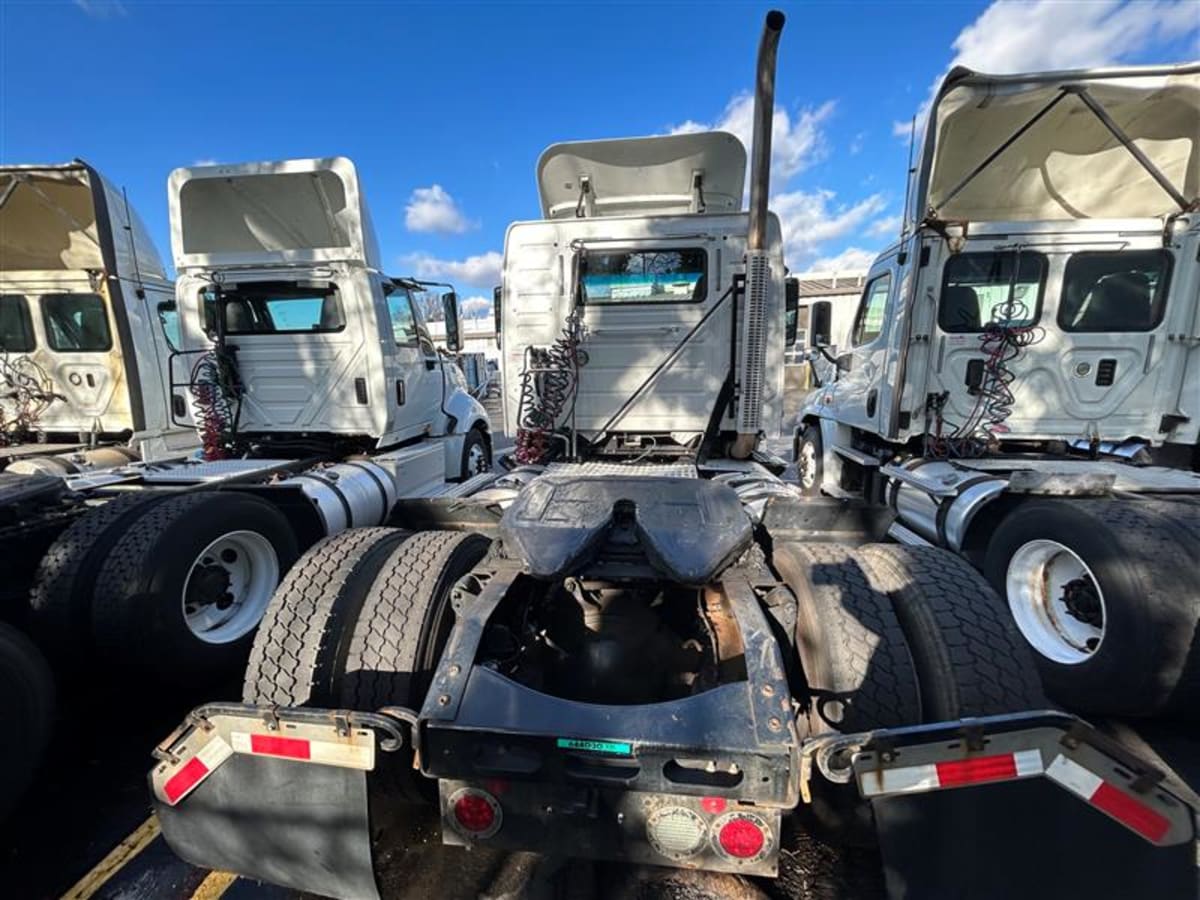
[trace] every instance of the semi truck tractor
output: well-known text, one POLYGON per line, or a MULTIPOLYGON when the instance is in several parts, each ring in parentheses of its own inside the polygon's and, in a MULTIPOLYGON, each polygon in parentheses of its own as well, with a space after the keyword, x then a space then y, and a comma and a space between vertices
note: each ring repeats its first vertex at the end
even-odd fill
MULTIPOLYGON (((131 349, 124 350, 125 370, 53 356, 68 337, 98 351, 101 344, 137 348, 143 388, 126 392, 165 419, 164 431, 199 447, 198 453, 158 453, 166 439, 154 435, 155 452, 94 461, 95 454, 27 457, 0 474, 0 539, 4 546, 4 616, 27 628, 62 675, 104 669, 166 683, 193 682, 243 667, 253 634, 276 587, 305 549, 340 530, 389 522, 398 497, 437 492, 491 469, 491 429, 484 409, 468 394, 461 371, 430 339, 417 298, 434 286, 383 274, 356 170, 350 160, 333 158, 177 170, 171 177, 171 221, 177 283, 171 295, 106 275, 113 262, 95 251, 97 268, 82 285, 46 287, 31 303, 36 277, 23 275, 12 326, 11 366, 52 368, 53 387, 94 378, 110 398, 129 383, 131 349), (173 345, 164 344, 160 315, 173 327, 173 345), (74 304, 58 318, 56 296, 74 304), (38 363, 44 341, 49 362, 38 363)), ((94 244, 49 227, 19 229, 12 225, 30 265, 57 252, 93 253, 94 244)), ((44 680, 13 676, 11 693, 32 710, 45 708, 44 680)), ((452 290, 440 295, 451 350, 458 349, 458 299, 452 290)), ((21 171, 9 203, 28 190, 37 200, 54 191, 21 171)), ((100 434, 110 437, 141 426, 100 412, 100 434)), ((72 176, 93 184, 94 173, 79 167, 72 176)), ((61 217, 50 211, 43 218, 57 226, 61 217)), ((55 399, 38 421, 49 422, 55 399)), ((91 220, 72 206, 80 225, 91 220)), ((139 261, 151 255, 139 244, 139 261)))
MULTIPOLYGON (((1031 650, 1052 698, 1076 710, 1120 715, 1194 715, 1200 703, 1200 193, 1200 64, 1180 66, 1003 76, 956 70, 946 78, 931 109, 919 164, 914 171, 905 237, 878 257, 864 285, 850 342, 802 409, 795 434, 795 457, 805 491, 882 503, 894 514, 891 536, 910 545, 946 547, 986 574, 1031 650)), ((827 357, 828 334, 816 335, 814 353, 827 357)))
POLYGON ((436 815, 446 844, 770 877, 792 862, 785 843, 803 829, 879 845, 893 896, 1182 895, 1195 889, 1195 817, 1170 777, 1074 717, 1047 709, 1029 653, 985 580, 951 551, 874 542, 872 508, 803 495, 775 475, 757 443, 779 432, 787 304, 779 222, 767 209, 775 57, 784 15, 769 13, 760 46, 749 210, 742 211, 746 154, 736 137, 719 133, 557 144, 538 163, 542 219, 508 228, 500 291, 506 423, 517 432, 514 466, 441 497, 400 502, 407 528, 353 528, 318 543, 295 565, 272 599, 251 651, 241 701, 201 706, 156 748, 150 783, 165 840, 186 861, 327 896, 379 897, 376 871, 427 807, 436 815))

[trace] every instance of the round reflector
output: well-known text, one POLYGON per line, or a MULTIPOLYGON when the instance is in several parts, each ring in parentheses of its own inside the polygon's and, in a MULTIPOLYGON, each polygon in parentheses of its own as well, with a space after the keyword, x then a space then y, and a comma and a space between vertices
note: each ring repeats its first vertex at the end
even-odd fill
POLYGON ((770 832, 765 822, 757 816, 749 813, 733 813, 719 819, 714 825, 713 829, 719 851, 727 857, 737 860, 748 860, 760 858, 768 850, 770 832))
POLYGON ((498 830, 501 820, 501 811, 498 801, 485 791, 464 787, 451 796, 449 803, 453 816, 453 823, 458 831, 470 837, 481 838, 490 836, 498 830))
POLYGON ((707 825, 703 818, 695 812, 683 807, 672 806, 657 810, 647 818, 647 837, 653 848, 660 854, 673 860, 680 860, 693 856, 702 849, 707 835, 707 825))

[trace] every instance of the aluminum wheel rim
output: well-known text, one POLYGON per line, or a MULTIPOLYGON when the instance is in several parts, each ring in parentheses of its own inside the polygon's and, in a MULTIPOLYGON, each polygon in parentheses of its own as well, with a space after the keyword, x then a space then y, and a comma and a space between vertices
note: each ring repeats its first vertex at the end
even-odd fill
POLYGON ((816 448, 812 442, 806 441, 800 445, 800 454, 797 463, 797 473, 800 484, 806 488, 812 488, 816 481, 816 448))
POLYGON ((469 476, 482 474, 487 471, 487 455, 483 446, 479 444, 474 444, 468 449, 467 464, 467 473, 469 476))
POLYGON ((277 554, 271 542, 259 532, 241 530, 226 533, 210 543, 193 561, 184 584, 182 605, 185 623, 193 635, 205 643, 224 644, 237 640, 254 629, 262 618, 279 580, 280 568, 277 554))
POLYGON ((1016 624, 1028 643, 1041 655, 1054 662, 1069 665, 1077 665, 1093 657, 1103 642, 1106 624, 1106 612, 1102 590, 1094 574, 1080 556, 1067 546, 1048 539, 1037 539, 1022 545, 1013 555, 1007 568, 1006 583, 1007 600, 1016 624), (1068 585, 1085 579, 1099 604, 1100 625, 1083 621, 1069 610, 1066 599, 1068 585))

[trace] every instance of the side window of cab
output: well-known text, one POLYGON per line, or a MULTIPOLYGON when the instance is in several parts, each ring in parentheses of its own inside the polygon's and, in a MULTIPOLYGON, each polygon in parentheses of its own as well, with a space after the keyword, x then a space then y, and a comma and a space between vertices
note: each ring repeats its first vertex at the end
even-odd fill
POLYGON ((851 338, 851 346, 858 347, 872 342, 882 334, 892 277, 891 272, 885 272, 869 282, 865 288, 855 320, 851 338))
POLYGON ((418 341, 418 329, 412 305, 412 298, 408 289, 397 285, 387 297, 387 303, 394 341, 397 345, 408 346, 415 346, 418 341))

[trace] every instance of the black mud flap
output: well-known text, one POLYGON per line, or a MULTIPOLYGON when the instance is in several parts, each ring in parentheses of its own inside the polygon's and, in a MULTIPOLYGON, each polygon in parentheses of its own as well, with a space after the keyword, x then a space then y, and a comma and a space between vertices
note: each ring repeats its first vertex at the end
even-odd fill
POLYGON ((1197 898, 1197 813, 1170 787, 1170 778, 1078 719, 1050 712, 974 719, 835 739, 846 744, 824 748, 852 757, 853 780, 873 809, 890 898, 969 898, 976 900, 1019 898, 1197 898))
POLYGON ((398 737, 394 724, 381 736, 362 720, 381 718, 350 713, 284 709, 266 714, 253 708, 207 707, 193 713, 187 724, 158 748, 162 761, 149 775, 156 811, 164 838, 175 853, 192 864, 317 894, 350 900, 380 897, 373 871, 368 776, 374 766, 377 739, 381 745, 398 737))
POLYGON ((1057 900, 1117 898, 1197 898, 1196 846, 1193 841, 1157 847, 1044 778, 1016 782, 873 800, 889 898, 1000 900, 1050 898, 1057 900))

